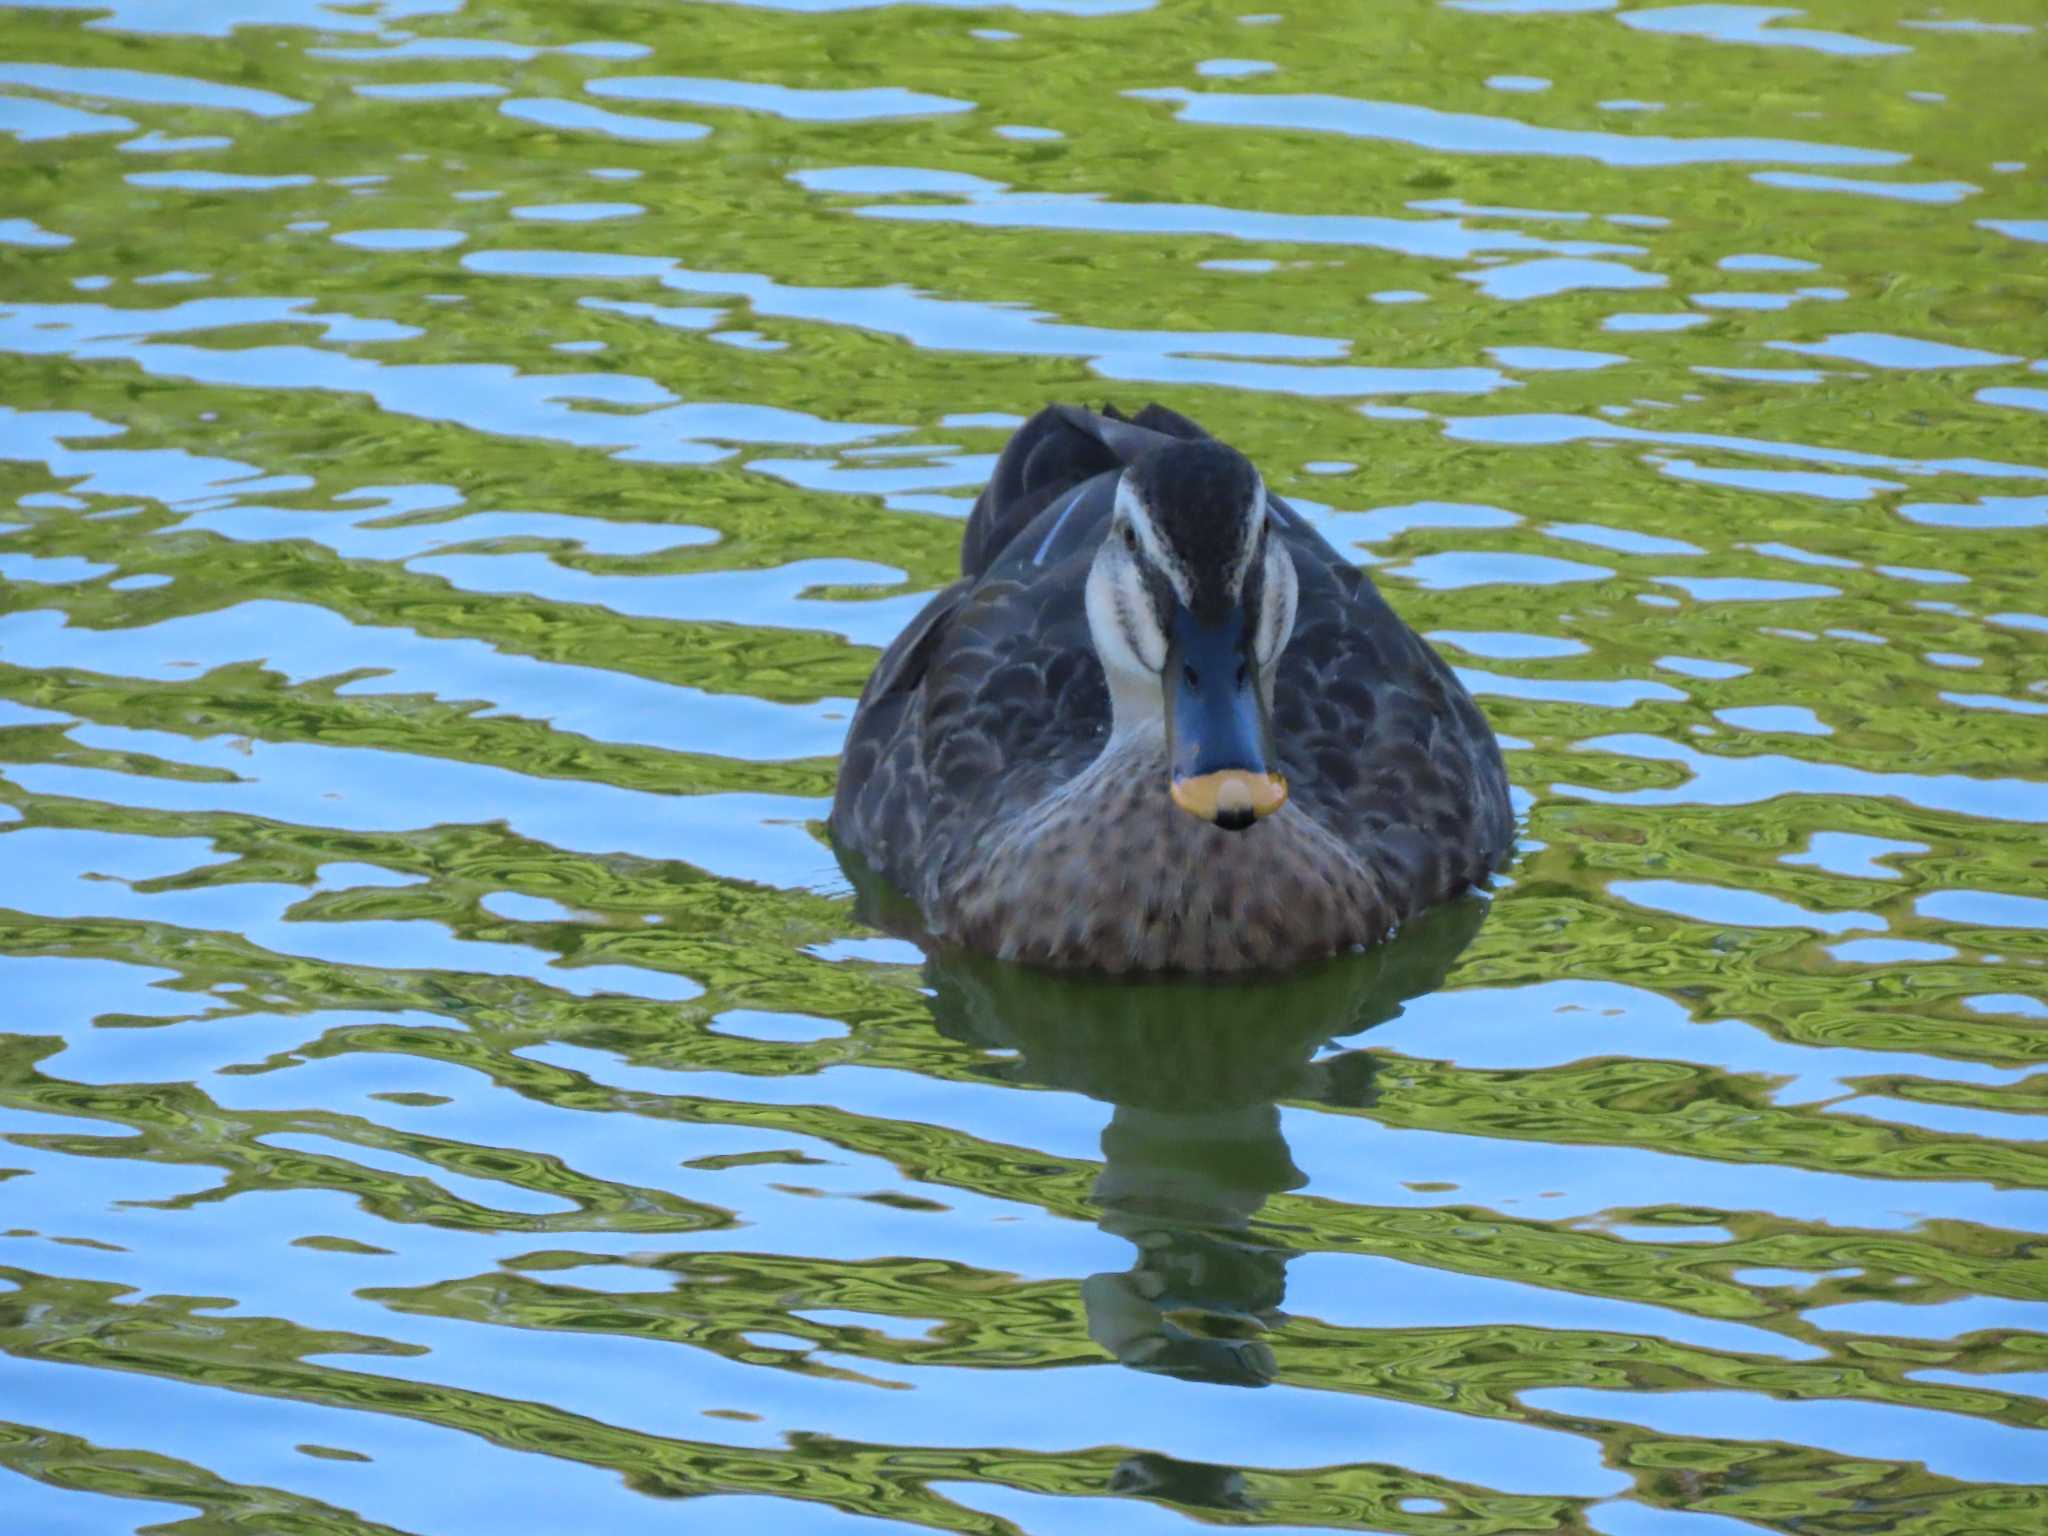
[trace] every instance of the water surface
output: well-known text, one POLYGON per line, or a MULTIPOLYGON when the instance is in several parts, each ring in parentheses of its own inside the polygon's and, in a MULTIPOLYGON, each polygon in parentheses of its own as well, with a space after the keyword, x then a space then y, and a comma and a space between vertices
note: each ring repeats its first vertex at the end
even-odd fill
POLYGON ((1610 0, 1288 0, 1277 14, 1178 0, 540 4, 540 0, 17 0, 0 10, 0 1524, 19 1533, 1135 1531, 2020 1533, 2048 1527, 2048 148, 2048 12, 2032 0, 1621 7, 1610 0), (1010 428, 1049 398, 1170 403, 1239 443, 1458 665, 1508 745, 1525 837, 1494 899, 1447 910, 1383 949, 1280 985, 1105 987, 920 952, 874 927, 820 835, 847 715, 878 649, 953 570, 962 518, 1010 428))

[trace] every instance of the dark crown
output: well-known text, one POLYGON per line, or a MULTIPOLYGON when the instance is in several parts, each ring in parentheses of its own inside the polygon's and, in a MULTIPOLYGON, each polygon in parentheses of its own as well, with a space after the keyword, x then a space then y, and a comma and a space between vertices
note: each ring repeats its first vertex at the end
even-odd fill
POLYGON ((1257 473, 1243 454, 1213 439, 1163 445, 1132 464, 1129 473, 1133 490, 1144 503, 1169 559, 1177 564, 1185 578, 1195 617, 1209 623, 1220 617, 1234 599, 1247 594, 1231 592, 1228 584, 1245 557, 1248 540, 1256 540, 1260 531, 1252 520, 1259 484, 1257 473))

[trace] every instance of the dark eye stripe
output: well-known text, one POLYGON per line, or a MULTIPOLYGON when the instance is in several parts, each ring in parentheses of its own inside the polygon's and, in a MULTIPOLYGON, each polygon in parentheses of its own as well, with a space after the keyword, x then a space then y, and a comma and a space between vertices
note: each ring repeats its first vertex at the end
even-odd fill
POLYGON ((1143 575, 1148 594, 1152 601, 1156 612, 1170 613, 1179 597, 1174 585, 1165 575, 1153 569, 1145 568, 1143 575))
POLYGON ((1147 665, 1145 648, 1140 641, 1126 586, 1120 582, 1113 582, 1112 586, 1117 626, 1130 652, 1141 666, 1147 665))

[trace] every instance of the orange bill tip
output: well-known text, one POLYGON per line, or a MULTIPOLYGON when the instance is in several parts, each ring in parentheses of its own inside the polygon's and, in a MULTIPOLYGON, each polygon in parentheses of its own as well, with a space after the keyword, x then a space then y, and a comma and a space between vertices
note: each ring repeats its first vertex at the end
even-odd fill
POLYGON ((1289 796, 1286 781, 1278 774, 1229 769, 1173 780, 1170 796, 1182 810, 1210 822, 1240 828, 1280 810, 1289 796))

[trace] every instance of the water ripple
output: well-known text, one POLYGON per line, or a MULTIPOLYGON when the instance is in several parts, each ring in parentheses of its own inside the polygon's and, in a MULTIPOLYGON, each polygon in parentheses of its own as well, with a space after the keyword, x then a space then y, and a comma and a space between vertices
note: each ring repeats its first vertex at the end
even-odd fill
POLYGON ((787 0, 567 12, 525 0, 21 0, 0 8, 0 128, 19 167, 0 226, 0 1167, 0 1502, 22 1530, 530 1531, 1186 1528, 1647 1532, 2033 1529, 2048 1510, 2041 1477, 2048 895, 2041 878, 2042 360, 2029 259, 2048 235, 2023 121, 2034 22, 1756 6, 1507 0, 1246 13, 1140 0, 787 0), (1258 986, 1103 987, 919 949, 821 834, 841 739, 874 655, 956 570, 960 529, 1009 432, 1048 399, 1166 403, 1226 433, 1453 663, 1503 737, 1522 840, 1503 879, 1371 952, 1258 986))

